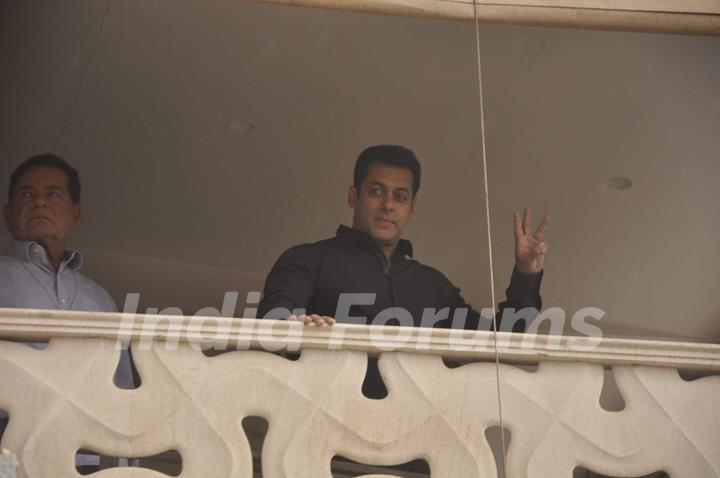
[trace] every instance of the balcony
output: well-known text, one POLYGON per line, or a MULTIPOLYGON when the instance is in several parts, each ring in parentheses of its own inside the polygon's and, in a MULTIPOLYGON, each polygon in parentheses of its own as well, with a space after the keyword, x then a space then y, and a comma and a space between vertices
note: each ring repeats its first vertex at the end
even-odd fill
POLYGON ((720 346, 697 343, 479 332, 338 324, 331 328, 304 327, 297 323, 242 319, 1 309, 0 318, 0 394, 0 405, 11 417, 1 445, 18 460, 17 477, 79 476, 74 461, 77 450, 88 450, 104 457, 140 458, 134 467, 101 470, 96 476, 155 477, 172 475, 169 452, 179 459, 182 477, 233 477, 428 476, 410 466, 391 467, 423 459, 433 477, 494 477, 503 476, 528 478, 598 476, 619 477, 660 476, 699 478, 720 476, 720 376, 720 346), (117 339, 132 341, 132 356, 142 384, 134 390, 120 389, 112 383, 120 354, 117 339), (379 369, 388 394, 384 399, 369 399, 362 393, 369 356, 379 356, 379 369), (37 350, 17 341, 51 340, 46 350, 37 350), (273 352, 300 353, 297 361, 273 352), (151 455, 162 465, 147 470, 151 455), (267 433, 262 437, 262 421, 267 421, 267 433))

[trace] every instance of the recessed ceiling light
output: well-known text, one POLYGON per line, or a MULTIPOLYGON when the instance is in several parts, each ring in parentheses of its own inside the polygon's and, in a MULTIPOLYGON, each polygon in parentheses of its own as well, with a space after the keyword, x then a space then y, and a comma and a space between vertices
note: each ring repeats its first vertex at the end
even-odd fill
POLYGON ((233 132, 244 133, 246 134, 251 132, 255 129, 255 125, 253 122, 246 120, 229 120, 226 125, 229 130, 233 132))
POLYGON ((604 182, 608 190, 625 190, 631 188, 634 182, 629 178, 625 177, 610 177, 604 182))

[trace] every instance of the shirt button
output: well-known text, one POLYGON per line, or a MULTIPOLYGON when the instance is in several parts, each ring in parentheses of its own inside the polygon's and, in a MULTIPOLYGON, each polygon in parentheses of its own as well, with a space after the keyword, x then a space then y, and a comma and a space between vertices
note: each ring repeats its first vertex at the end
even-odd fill
POLYGON ((66 301, 67 300, 63 298, 62 300, 61 298, 61 303, 65 303, 66 301))

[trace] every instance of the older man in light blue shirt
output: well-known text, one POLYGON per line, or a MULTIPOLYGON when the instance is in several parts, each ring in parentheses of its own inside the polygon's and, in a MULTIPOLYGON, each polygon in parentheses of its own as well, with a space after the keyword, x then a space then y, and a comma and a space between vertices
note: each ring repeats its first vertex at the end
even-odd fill
POLYGON ((83 262, 82 255, 77 251, 66 251, 56 272, 50 265, 46 251, 41 245, 33 241, 11 240, 0 257, 0 306, 6 307, 113 312, 117 310, 114 302, 107 292, 99 285, 79 272, 83 262))
MULTIPOLYGON (((78 224, 81 210, 80 201, 80 181, 77 171, 64 160, 53 154, 45 154, 32 157, 19 165, 11 176, 8 194, 8 203, 3 210, 4 219, 12 237, 0 258, 0 307, 114 312, 118 309, 109 294, 99 285, 79 272, 83 259, 79 252, 66 249, 68 238, 78 224)), ((115 383, 124 388, 133 388, 131 363, 128 351, 123 350, 115 383)), ((98 457, 78 455, 77 465, 96 464, 98 457)), ((0 435, 3 421, 7 424, 7 417, 0 416, 0 435)))

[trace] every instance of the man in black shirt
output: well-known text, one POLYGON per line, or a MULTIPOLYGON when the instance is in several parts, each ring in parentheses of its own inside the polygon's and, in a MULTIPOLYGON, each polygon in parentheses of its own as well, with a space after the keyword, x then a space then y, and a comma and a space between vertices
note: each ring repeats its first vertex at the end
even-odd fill
MULTIPOLYGON (((354 211, 352 228, 340 226, 335 237, 314 243, 292 247, 282 254, 267 277, 258 313, 259 317, 302 320, 309 325, 330 325, 336 322, 478 329, 490 330, 490 319, 483 318, 464 301, 459 290, 439 271, 414 260, 411 243, 401 238, 402 231, 414 213, 420 182, 420 165, 413 152, 400 146, 383 145, 369 147, 362 152, 355 165, 353 185, 349 188, 348 203, 354 211)), ((500 310, 511 308, 518 310, 528 307, 540 310, 541 300, 539 292, 546 244, 541 240, 549 217, 544 217, 535 233, 531 232, 531 211, 526 209, 522 218, 515 212, 515 266, 505 302, 500 304, 500 310)))

